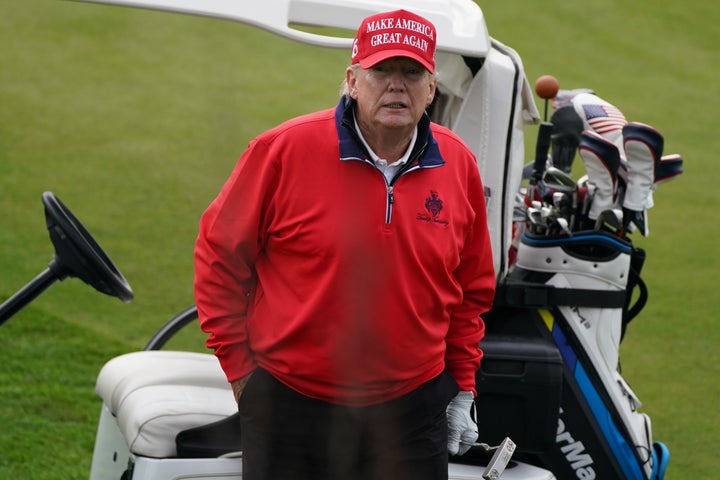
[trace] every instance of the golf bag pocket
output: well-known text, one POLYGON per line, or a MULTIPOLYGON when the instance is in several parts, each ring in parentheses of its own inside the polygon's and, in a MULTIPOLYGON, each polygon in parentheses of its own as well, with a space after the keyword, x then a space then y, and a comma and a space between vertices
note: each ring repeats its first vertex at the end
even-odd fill
POLYGON ((517 264, 507 282, 508 287, 527 289, 547 289, 544 300, 542 307, 557 307, 564 311, 574 330, 578 332, 587 350, 593 352, 609 371, 614 371, 618 363, 618 354, 622 330, 622 310, 625 304, 627 281, 630 267, 631 245, 612 236, 598 231, 572 237, 556 238, 524 236, 518 254, 517 264))
POLYGON ((588 342, 588 349, 597 350, 609 368, 614 369, 617 365, 617 354, 622 333, 623 310, 626 305, 626 294, 632 249, 631 244, 607 233, 594 231, 567 237, 537 237, 524 234, 518 250, 517 262, 496 296, 496 304, 536 308, 561 308, 568 311, 571 322, 588 342))

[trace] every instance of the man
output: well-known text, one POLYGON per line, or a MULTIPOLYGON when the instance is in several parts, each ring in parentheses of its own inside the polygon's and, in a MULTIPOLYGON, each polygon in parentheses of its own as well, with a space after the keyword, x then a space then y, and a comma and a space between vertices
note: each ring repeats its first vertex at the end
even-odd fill
POLYGON ((214 350, 238 400, 241 420, 244 480, 287 479, 447 479, 447 454, 464 453, 477 438, 477 427, 471 417, 484 326, 479 316, 491 307, 495 283, 482 186, 474 156, 454 133, 430 122, 425 110, 435 96, 435 28, 426 18, 401 10, 370 16, 362 22, 353 45, 351 66, 346 69, 345 92, 337 107, 291 120, 253 139, 218 196, 202 216, 195 254, 195 290, 201 326, 209 334, 207 345, 214 350))

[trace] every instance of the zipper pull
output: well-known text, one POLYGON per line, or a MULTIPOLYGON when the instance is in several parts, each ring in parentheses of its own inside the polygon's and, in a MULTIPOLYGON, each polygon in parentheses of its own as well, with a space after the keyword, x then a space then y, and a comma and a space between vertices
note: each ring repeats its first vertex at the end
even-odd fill
POLYGON ((393 191, 394 187, 391 185, 389 185, 388 188, 388 201, 390 205, 394 204, 394 195, 393 191))

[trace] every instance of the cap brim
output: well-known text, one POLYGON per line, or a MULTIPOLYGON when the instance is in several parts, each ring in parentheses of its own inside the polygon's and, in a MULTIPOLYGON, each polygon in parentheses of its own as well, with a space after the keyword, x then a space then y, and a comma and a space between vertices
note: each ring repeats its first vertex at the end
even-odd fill
POLYGON ((372 54, 358 62, 363 69, 373 68, 372 67, 381 62, 390 58, 401 57, 409 58, 418 62, 426 68, 430 73, 434 73, 434 64, 427 62, 427 60, 406 50, 385 50, 372 54))

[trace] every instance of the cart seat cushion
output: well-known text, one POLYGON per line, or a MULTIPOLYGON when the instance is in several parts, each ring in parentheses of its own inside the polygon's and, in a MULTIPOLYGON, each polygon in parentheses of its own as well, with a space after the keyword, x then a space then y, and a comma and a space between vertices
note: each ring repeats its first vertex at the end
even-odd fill
POLYGON ((214 355, 191 352, 163 351, 142 351, 122 355, 107 362, 101 370, 96 383, 96 392, 114 415, 132 453, 143 456, 162 458, 177 456, 175 437, 181 431, 219 421, 237 412, 237 407, 229 384, 214 355))

